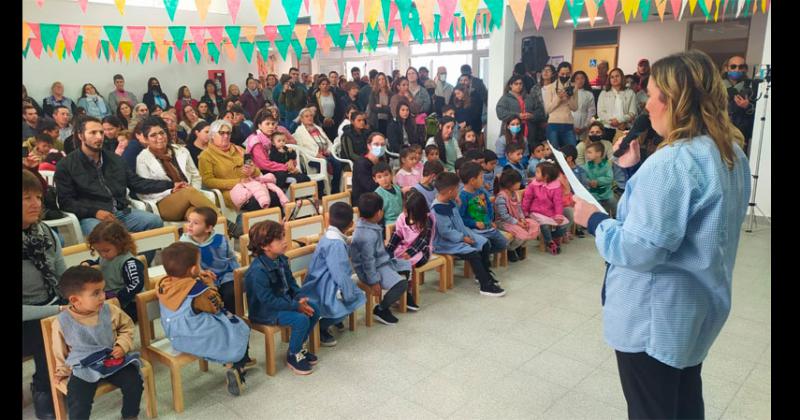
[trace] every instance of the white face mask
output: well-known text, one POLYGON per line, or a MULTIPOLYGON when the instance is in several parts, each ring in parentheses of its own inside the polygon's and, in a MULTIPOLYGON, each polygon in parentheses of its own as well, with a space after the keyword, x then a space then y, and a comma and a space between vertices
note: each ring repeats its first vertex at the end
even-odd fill
POLYGON ((439 76, 439 80, 442 82, 446 82, 446 79, 447 75, 445 74, 440 74, 439 76))
POLYGON ((383 154, 384 153, 383 146, 371 146, 370 149, 371 154, 372 154, 377 157, 381 157, 383 154))

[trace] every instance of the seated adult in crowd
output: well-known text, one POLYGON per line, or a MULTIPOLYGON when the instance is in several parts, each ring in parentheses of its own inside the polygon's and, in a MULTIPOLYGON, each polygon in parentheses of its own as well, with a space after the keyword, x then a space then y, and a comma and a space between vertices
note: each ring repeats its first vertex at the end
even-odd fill
POLYGON ((160 118, 158 117, 147 117, 139 121, 132 131, 132 134, 124 151, 121 157, 126 163, 131 170, 135 172, 136 166, 136 160, 139 153, 147 147, 147 138, 142 133, 143 121, 149 118, 160 118))
POLYGON ((224 111, 224 99, 218 90, 215 82, 208 78, 204 83, 204 94, 199 101, 202 103, 206 103, 208 106, 209 113, 214 114, 224 111))
POLYGON ((141 199, 155 201, 161 218, 166 221, 184 221, 192 210, 197 207, 205 207, 216 208, 215 204, 205 195, 199 191, 202 185, 202 180, 187 148, 168 143, 166 124, 161 121, 151 119, 144 122, 142 129, 143 133, 148 139, 148 147, 137 156, 136 174, 143 178, 151 180, 169 181, 175 184, 175 188, 171 187, 159 192, 147 194, 138 194, 141 199))
POLYGON ((111 114, 111 110, 106 103, 101 94, 99 94, 94 86, 90 83, 85 83, 82 88, 82 92, 77 104, 80 107, 86 110, 87 115, 102 119, 104 117, 111 114))
POLYGON ((22 114, 23 119, 22 126, 22 140, 25 140, 36 135, 36 130, 37 124, 39 120, 39 115, 36 109, 32 105, 26 104, 23 105, 22 114))
POLYGON ((128 127, 131 129, 137 125, 139 121, 140 121, 151 114, 147 105, 143 103, 137 103, 133 108, 133 114, 132 118, 129 123, 128 127))
POLYGON ((246 118, 250 120, 254 119, 257 112, 264 107, 266 102, 262 91, 258 87, 258 81, 249 74, 246 83, 246 91, 239 97, 246 118))
POLYGON ((252 155, 254 164, 265 173, 272 173, 276 178, 276 185, 283 189, 288 188, 287 179, 290 176, 298 182, 307 182, 311 180, 307 175, 303 174, 296 165, 296 162, 282 163, 273 161, 270 157, 270 153, 272 146, 271 139, 273 134, 281 132, 276 119, 268 109, 263 109, 256 114, 255 121, 256 130, 248 137, 245 143, 246 152, 252 155))
MULTIPOLYGON (((299 124, 294 134, 300 152, 309 157, 325 159, 332 173, 331 186, 331 194, 339 192, 340 186, 340 180, 342 169, 342 164, 332 156, 331 152, 333 144, 327 136, 322 128, 314 124, 314 116, 316 112, 315 107, 307 107, 300 111, 297 121, 299 124)), ((319 170, 321 166, 316 162, 309 162, 308 165, 315 167, 319 170)))
POLYGON ((351 197, 352 202, 357 202, 362 193, 374 192, 378 186, 373 177, 372 172, 374 165, 381 161, 386 161, 385 154, 386 139, 380 132, 373 132, 369 135, 367 144, 368 152, 362 157, 357 158, 354 162, 351 197))
POLYGON ((174 106, 177 118, 180 122, 184 120, 184 111, 187 106, 191 106, 196 109, 199 102, 196 99, 192 98, 190 89, 186 85, 179 87, 177 98, 174 106))
POLYGON ((84 235, 88 235, 99 222, 117 219, 125 225, 130 232, 137 232, 162 227, 164 222, 156 215, 130 207, 127 190, 137 194, 155 193, 170 189, 178 189, 181 184, 168 181, 155 181, 141 178, 116 154, 103 149, 103 128, 101 122, 93 117, 83 117, 76 126, 76 135, 81 147, 58 163, 55 174, 55 183, 58 187, 57 191, 58 201, 62 210, 73 213, 80 219, 80 224, 84 235))
POLYGON ((210 124, 205 121, 199 121, 191 131, 187 140, 186 147, 189 151, 196 168, 198 165, 198 158, 200 153, 207 148, 210 139, 209 134, 210 124))
POLYGON ((418 144, 422 145, 424 142, 424 138, 418 130, 414 120, 414 116, 411 113, 411 105, 405 98, 401 98, 397 103, 393 112, 396 117, 392 118, 387 128, 388 149, 395 153, 399 153, 404 146, 408 146, 412 144, 418 144))
POLYGON ((339 157, 343 159, 354 161, 367 153, 367 140, 369 133, 366 121, 366 114, 355 110, 351 115, 352 123, 344 127, 340 139, 340 148, 339 157))
POLYGON ((57 107, 62 106, 66 107, 70 114, 77 114, 77 104, 69 98, 64 96, 64 88, 62 82, 56 81, 51 86, 51 96, 44 98, 42 103, 44 115, 53 115, 57 107))
POLYGON ((133 118, 133 106, 126 102, 120 102, 118 105, 114 114, 117 117, 123 122, 125 129, 128 129, 129 125, 133 118))
POLYGON ((178 124, 178 119, 175 112, 174 108, 165 111, 158 116, 166 123, 167 127, 167 131, 169 138, 171 142, 183 145, 188 135, 178 124))
POLYGON ((251 127, 245 123, 245 112, 241 105, 234 105, 231 107, 232 117, 232 136, 230 140, 233 143, 238 146, 243 147, 246 139, 252 132, 251 127))
POLYGON ((124 90, 125 82, 124 77, 120 74, 115 74, 113 77, 113 82, 116 89, 108 94, 108 102, 109 109, 117 109, 119 104, 124 102, 128 103, 131 108, 138 103, 137 97, 134 93, 124 90))
POLYGON ((154 110, 156 105, 161 108, 162 111, 168 108, 170 105, 169 101, 166 95, 162 92, 160 84, 157 78, 152 77, 148 80, 147 87, 147 92, 143 96, 143 101, 151 112, 151 114, 154 110))
POLYGON ((41 116, 46 115, 41 107, 35 99, 29 96, 25 85, 23 83, 22 88, 22 98, 23 106, 27 104, 32 106, 36 109, 37 113, 41 116))
POLYGON ((183 106, 183 118, 179 125, 182 130, 183 131, 188 134, 191 133, 193 127, 202 120, 198 111, 194 106, 190 105, 183 106))
POLYGON ((37 124, 36 133, 32 136, 25 139, 22 146, 28 148, 29 151, 35 148, 37 141, 35 136, 46 135, 53 139, 53 147, 60 151, 64 151, 64 143, 59 138, 59 128, 53 119, 45 118, 41 118, 37 124))
POLYGON ((71 115, 68 107, 62 105, 58 105, 53 108, 52 117, 58 126, 59 131, 58 138, 63 142, 67 142, 65 141, 73 135, 73 127, 70 120, 71 115))
POLYGON ((34 411, 37 418, 55 418, 43 337, 40 320, 57 314, 64 308, 57 292, 58 279, 66 269, 62 254, 60 241, 49 227, 40 221, 43 205, 43 192, 40 180, 33 173, 23 169, 22 177, 22 357, 33 356, 35 369, 30 387, 33 398, 34 411))
MULTIPOLYGON (((211 124, 209 132, 211 140, 208 146, 199 156, 199 169, 203 186, 209 189, 217 189, 222 192, 226 205, 230 208, 236 208, 231 198, 231 191, 238 183, 247 183, 252 179, 261 175, 259 168, 254 165, 245 165, 244 160, 245 149, 231 142, 232 125, 228 121, 218 120, 211 124)), ((251 199, 241 206, 240 211, 250 211, 262 209, 255 197, 251 199)), ((271 207, 280 206, 279 197, 269 190, 271 207)))
POLYGON ((121 120, 115 116, 108 116, 102 119, 102 123, 104 134, 103 148, 113 153, 116 151, 118 144, 118 137, 120 132, 125 128, 121 120))

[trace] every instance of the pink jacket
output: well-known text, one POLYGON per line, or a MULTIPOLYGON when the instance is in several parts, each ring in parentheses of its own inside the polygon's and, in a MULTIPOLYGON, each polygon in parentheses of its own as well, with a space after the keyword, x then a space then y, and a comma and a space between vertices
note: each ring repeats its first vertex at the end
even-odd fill
POLYGON ((271 143, 270 138, 259 130, 257 130, 247 138, 245 142, 246 152, 252 154, 254 164, 262 170, 270 172, 283 171, 288 171, 287 165, 280 163, 271 161, 269 158, 269 150, 271 147, 271 143))
POLYGON ((412 187, 416 185, 422 178, 422 173, 415 168, 414 167, 410 173, 401 168, 396 174, 394 179, 394 183, 402 188, 403 187, 412 187))
POLYGON ((546 184, 534 179, 527 187, 523 196, 523 211, 526 216, 532 213, 538 213, 552 218, 563 213, 563 205, 562 186, 559 180, 558 179, 546 184))
MULTIPOLYGON (((420 232, 409 226, 406 221, 406 213, 402 212, 395 222, 395 230, 398 236, 402 238, 401 242, 395 250, 394 255, 397 258, 403 254, 417 238, 420 232)), ((409 261, 413 267, 422 257, 422 253, 416 253, 409 261)), ((432 231, 431 238, 433 238, 435 234, 435 220, 432 216, 432 211, 429 216, 432 223, 432 231)), ((429 255, 432 251, 431 245, 429 242, 427 251, 429 255)))

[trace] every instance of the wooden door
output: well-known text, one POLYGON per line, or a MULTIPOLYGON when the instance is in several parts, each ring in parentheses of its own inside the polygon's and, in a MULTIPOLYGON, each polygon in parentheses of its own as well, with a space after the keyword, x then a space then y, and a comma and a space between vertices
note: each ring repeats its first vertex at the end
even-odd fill
POLYGON ((597 77, 597 64, 602 60, 609 62, 609 70, 616 67, 618 45, 606 45, 604 46, 581 47, 573 49, 573 57, 572 61, 573 69, 573 73, 580 70, 585 71, 591 81, 597 77))

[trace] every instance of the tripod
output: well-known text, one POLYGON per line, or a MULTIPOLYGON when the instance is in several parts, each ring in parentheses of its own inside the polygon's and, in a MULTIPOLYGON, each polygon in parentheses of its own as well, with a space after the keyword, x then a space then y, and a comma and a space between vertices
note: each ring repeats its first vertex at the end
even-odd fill
MULTIPOLYGON (((755 170, 752 174, 753 181, 751 195, 748 205, 749 218, 748 225, 744 232, 753 233, 753 228, 756 224, 756 210, 769 222, 769 218, 765 213, 756 203, 756 196, 758 184, 761 153, 763 142, 763 136, 768 105, 770 104, 766 101, 760 118, 761 124, 759 132, 759 137, 758 148, 756 156, 756 163, 755 170)), ((771 86, 771 66, 767 64, 767 74, 765 78, 766 84, 766 88, 764 92, 763 98, 768 99, 771 86)))

